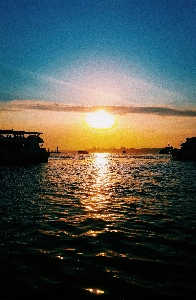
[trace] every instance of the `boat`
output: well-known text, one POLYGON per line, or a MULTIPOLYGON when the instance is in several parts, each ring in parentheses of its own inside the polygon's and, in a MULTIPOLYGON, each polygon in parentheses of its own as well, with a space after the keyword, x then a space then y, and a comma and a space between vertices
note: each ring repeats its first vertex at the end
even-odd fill
MULTIPOLYGON (((51 151, 50 153, 58 154, 62 153, 58 150, 58 146, 57 145, 56 151, 51 151)), ((48 149, 48 151, 49 151, 49 150, 48 149)))
POLYGON ((78 150, 78 154, 88 154, 88 151, 86 150, 78 150))
POLYGON ((37 163, 48 162, 48 158, 50 155, 50 153, 46 151, 46 148, 42 148, 44 142, 40 135, 43 133, 39 132, 19 131, 11 130, 0 130, 0 165, 13 165, 28 164, 37 163))
POLYGON ((186 138, 186 141, 180 145, 181 147, 180 149, 174 148, 171 153, 173 158, 177 160, 190 161, 196 161, 196 137, 192 137, 190 138, 186 138))
POLYGON ((159 150, 159 154, 171 154, 171 152, 173 149, 173 148, 169 143, 168 146, 165 147, 159 150))

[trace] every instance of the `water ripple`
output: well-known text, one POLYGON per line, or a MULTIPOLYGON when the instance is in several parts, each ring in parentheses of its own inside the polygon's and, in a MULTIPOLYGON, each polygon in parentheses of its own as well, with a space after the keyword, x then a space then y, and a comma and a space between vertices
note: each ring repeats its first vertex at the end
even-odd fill
POLYGON ((144 293, 147 299, 193 299, 196 291, 196 283, 194 277, 194 272, 196 265, 196 244, 195 240, 196 220, 196 163, 172 161, 169 157, 159 156, 119 156, 101 153, 82 157, 65 155, 50 158, 49 163, 36 166, 22 167, 8 167, 0 168, 0 213, 1 231, 0 235, 1 257, 1 298, 5 300, 18 299, 64 299, 64 295, 70 295, 70 299, 77 299, 82 297, 86 299, 93 299, 99 297, 103 299, 130 299, 130 292, 133 297, 141 298, 144 293))

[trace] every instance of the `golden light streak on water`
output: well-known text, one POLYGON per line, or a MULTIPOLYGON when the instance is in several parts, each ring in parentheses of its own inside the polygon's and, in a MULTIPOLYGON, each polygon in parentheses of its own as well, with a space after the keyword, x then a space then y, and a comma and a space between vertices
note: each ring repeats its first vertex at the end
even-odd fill
POLYGON ((107 191, 107 187, 110 186, 111 182, 111 177, 109 169, 109 158, 110 154, 108 153, 95 153, 94 160, 91 166, 91 170, 88 171, 94 174, 94 179, 92 183, 89 188, 89 194, 88 196, 81 199, 81 201, 84 206, 84 208, 87 212, 91 218, 106 219, 113 217, 109 212, 110 204, 110 198, 106 192, 107 191))
POLYGON ((86 290, 92 293, 97 294, 104 294, 104 291, 102 290, 90 288, 86 288, 86 290))

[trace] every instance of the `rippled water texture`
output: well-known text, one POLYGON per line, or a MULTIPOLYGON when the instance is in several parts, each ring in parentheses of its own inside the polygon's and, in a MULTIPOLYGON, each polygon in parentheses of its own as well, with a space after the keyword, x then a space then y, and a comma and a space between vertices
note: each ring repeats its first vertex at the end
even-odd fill
POLYGON ((47 164, 22 167, 0 167, 0 174, 0 276, 0 300, 25 299, 161 299, 195 299, 196 291, 196 281, 195 277, 196 259, 196 162, 176 162, 165 156, 116 156, 108 154, 97 154, 88 156, 70 156, 62 155, 51 157, 47 164))

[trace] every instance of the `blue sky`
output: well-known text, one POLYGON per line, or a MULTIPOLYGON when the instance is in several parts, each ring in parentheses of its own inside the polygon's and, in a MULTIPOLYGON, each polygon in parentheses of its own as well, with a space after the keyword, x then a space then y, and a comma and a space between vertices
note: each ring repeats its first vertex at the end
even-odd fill
POLYGON ((41 100, 78 105, 123 105, 146 106, 174 106, 195 108, 196 96, 196 0, 188 0, 86 0, 7 0, 1 1, 0 8, 1 29, 0 70, 0 101, 5 102, 13 100, 41 100))

